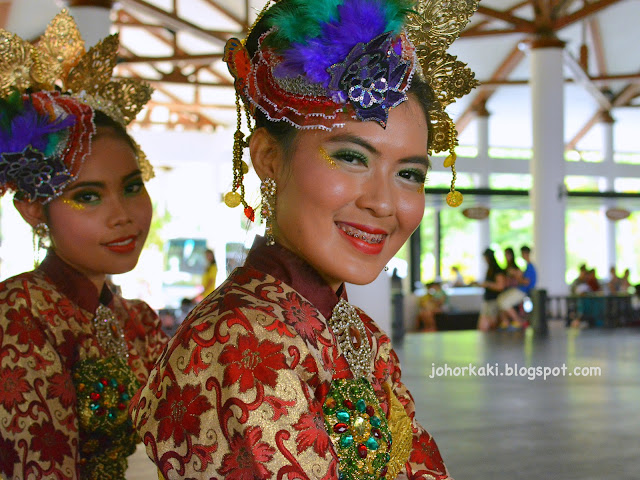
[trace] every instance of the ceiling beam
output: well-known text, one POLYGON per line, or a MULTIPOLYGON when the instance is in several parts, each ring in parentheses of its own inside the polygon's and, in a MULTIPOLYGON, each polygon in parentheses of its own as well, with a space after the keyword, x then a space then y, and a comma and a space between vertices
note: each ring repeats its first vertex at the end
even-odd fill
POLYGON ((244 19, 239 17, 229 10, 226 6, 222 5, 219 1, 215 0, 202 0, 207 4, 233 21, 237 24, 239 28, 242 32, 246 32, 250 26, 247 23, 247 19, 246 15, 244 19))
POLYGON ((623 1, 621 0, 600 0, 592 3, 585 3, 583 7, 579 10, 570 14, 555 19, 553 26, 555 32, 592 15, 604 9, 623 1))
POLYGON ((601 110, 610 110, 613 106, 611 102, 596 85, 592 82, 590 78, 576 59, 565 49, 563 52, 563 58, 564 64, 572 73, 575 79, 594 99, 600 106, 601 110))
POLYGON ((170 29, 177 31, 185 31, 203 40, 223 44, 227 41, 229 37, 218 32, 207 30, 180 17, 177 14, 168 12, 143 0, 118 0, 122 5, 133 8, 154 18, 170 29))
MULTIPOLYGON (((460 134, 470 122, 473 117, 475 112, 491 97, 494 92, 496 87, 483 87, 481 84, 475 97, 456 121, 456 127, 460 134)), ((516 45, 492 74, 491 79, 497 81, 505 80, 508 76, 517 66, 524 57, 524 52, 516 45)))
POLYGON ((480 5, 478 5, 477 13, 487 16, 491 18, 503 21, 517 27, 528 29, 533 29, 533 24, 531 21, 524 19, 512 14, 510 11, 502 11, 480 5))
MULTIPOLYGON (((599 110, 589 119, 572 139, 567 143, 565 148, 569 150, 576 148, 577 144, 589 131, 594 126, 601 120, 603 115, 607 111, 599 110)), ((620 107, 625 106, 640 93, 640 85, 632 84, 624 88, 612 101, 612 107, 620 107)))
POLYGON ((127 64, 129 65, 143 63, 159 63, 157 62, 169 63, 173 65, 186 65, 184 64, 198 65, 209 64, 223 58, 223 53, 211 53, 209 54, 201 54, 197 55, 183 54, 174 55, 163 57, 135 56, 119 58, 118 60, 118 64, 127 64))

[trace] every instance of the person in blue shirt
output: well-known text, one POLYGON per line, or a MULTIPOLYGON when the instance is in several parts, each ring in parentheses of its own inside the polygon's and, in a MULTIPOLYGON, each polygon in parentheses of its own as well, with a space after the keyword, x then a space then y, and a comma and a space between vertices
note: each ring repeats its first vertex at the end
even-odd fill
POLYGON ((537 280, 537 273, 535 268, 533 264, 531 263, 530 258, 531 249, 527 246, 523 245, 520 250, 522 258, 527 262, 527 265, 520 282, 519 288, 529 297, 530 293, 535 287, 537 280))

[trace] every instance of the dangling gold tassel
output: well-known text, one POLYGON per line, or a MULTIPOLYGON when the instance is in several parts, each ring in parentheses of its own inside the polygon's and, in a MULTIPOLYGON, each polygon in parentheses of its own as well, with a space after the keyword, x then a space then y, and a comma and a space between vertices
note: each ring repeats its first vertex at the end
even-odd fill
POLYGON ((449 149, 450 153, 446 158, 443 164, 445 168, 451 168, 452 172, 452 179, 450 191, 446 197, 447 204, 452 207, 459 207, 463 202, 463 196, 460 192, 455 190, 455 184, 457 176, 455 167, 455 163, 457 159, 457 156, 455 152, 455 147, 457 143, 457 134, 454 123, 451 121, 449 135, 450 145, 449 149))

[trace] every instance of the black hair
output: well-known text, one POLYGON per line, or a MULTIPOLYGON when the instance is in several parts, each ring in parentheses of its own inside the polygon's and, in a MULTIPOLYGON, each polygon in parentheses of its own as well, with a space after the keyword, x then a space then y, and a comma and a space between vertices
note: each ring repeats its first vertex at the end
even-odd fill
MULTIPOLYGON (((289 151, 299 131, 300 130, 284 120, 278 121, 270 120, 261 109, 256 107, 254 115, 255 121, 255 128, 265 128, 270 135, 275 139, 285 152, 289 151)), ((415 72, 408 90, 407 94, 417 99, 425 116, 427 123, 429 142, 432 137, 433 128, 430 115, 435 99, 435 95, 429 84, 415 72)), ((271 28, 271 17, 279 10, 291 8, 289 0, 281 0, 277 4, 271 7, 253 28, 245 43, 250 59, 254 56, 257 50, 260 37, 271 28)))
MULTIPOLYGON (((136 144, 123 125, 113 119, 102 111, 96 110, 94 112, 94 123, 96 127, 104 127, 111 128, 117 137, 125 141, 135 153, 137 151, 136 144)), ((98 131, 92 138, 92 142, 101 135, 98 131)))

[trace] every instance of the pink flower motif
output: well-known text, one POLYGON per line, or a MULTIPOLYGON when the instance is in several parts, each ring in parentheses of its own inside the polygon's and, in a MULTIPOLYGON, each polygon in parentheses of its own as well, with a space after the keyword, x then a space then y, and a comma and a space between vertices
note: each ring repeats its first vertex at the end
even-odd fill
POLYGON ((293 427, 300 432, 296 435, 297 451, 298 454, 312 447, 317 454, 324 459, 330 447, 330 438, 326 430, 323 418, 317 413, 303 413, 299 420, 293 427))
POLYGON ((277 377, 277 370, 288 368, 285 357, 282 352, 283 346, 266 340, 260 342, 253 335, 238 336, 237 346, 230 344, 225 347, 219 358, 220 364, 227 365, 224 372, 223 386, 228 386, 240 380, 240 392, 245 392, 250 388, 254 388, 257 381, 274 389, 277 377))
POLYGON ((34 424, 29 427, 29 432, 32 437, 30 445, 30 450, 39 452, 41 461, 46 462, 51 462, 55 464, 62 464, 64 461, 64 457, 72 455, 70 445, 70 440, 67 435, 60 431, 55 429, 51 423, 48 422, 43 424, 34 424))
POLYGON ((165 441, 172 437, 176 446, 180 446, 184 441, 187 435, 200 436, 200 416, 213 407, 204 395, 200 395, 201 385, 187 385, 182 389, 176 385, 167 388, 166 399, 161 399, 153 417, 158 421, 158 441, 165 441))
POLYGON ((75 387, 70 375, 58 373, 49 378, 50 383, 47 389, 47 398, 50 399, 58 398, 63 406, 67 408, 73 405, 76 401, 75 387))
POLYGON ((7 330, 7 334, 11 336, 17 336, 19 343, 25 345, 32 344, 39 348, 43 348, 45 341, 44 334, 40 325, 33 317, 30 310, 20 306, 19 310, 12 309, 7 312, 5 317, 10 321, 7 330))
POLYGON ((305 301, 295 292, 291 292, 286 295, 286 300, 282 300, 282 306, 284 310, 284 317, 286 322, 295 328, 299 335, 307 342, 317 348, 317 336, 325 327, 318 317, 318 311, 313 305, 305 301))
POLYGON ((0 404, 4 406, 10 413, 16 405, 25 401, 24 394, 32 390, 29 384, 25 379, 27 371, 21 367, 17 367, 13 369, 9 368, 5 368, 0 371, 0 404))
POLYGON ((261 442, 262 434, 262 430, 258 427, 248 427, 243 434, 236 432, 231 439, 229 447, 230 452, 223 457, 222 466, 217 470, 227 480, 243 480, 266 479, 271 478, 273 474, 264 465, 271 461, 276 450, 265 442, 261 442))

